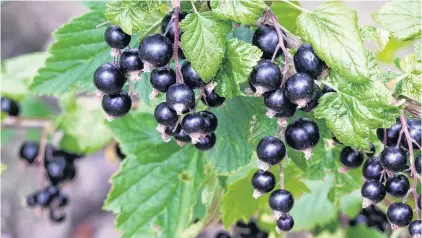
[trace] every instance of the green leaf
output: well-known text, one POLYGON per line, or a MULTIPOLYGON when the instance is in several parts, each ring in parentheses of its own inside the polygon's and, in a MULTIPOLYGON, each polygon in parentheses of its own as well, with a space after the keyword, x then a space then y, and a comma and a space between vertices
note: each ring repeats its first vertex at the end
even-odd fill
POLYGON ((226 51, 222 66, 215 78, 215 82, 218 84, 216 89, 218 94, 227 98, 230 98, 234 96, 241 95, 242 93, 240 89, 239 84, 247 81, 251 72, 253 68, 257 63, 260 59, 262 55, 262 51, 258 48, 251 44, 240 41, 236 39, 231 39, 226 42, 226 51))
POLYGON ((391 95, 388 89, 383 84, 378 81, 369 82, 364 84, 351 84, 334 71, 331 71, 329 79, 336 89, 337 93, 329 93, 324 95, 320 98, 318 107, 315 110, 315 116, 318 118, 325 118, 327 125, 338 139, 345 144, 360 149, 369 149, 370 140, 369 139, 369 134, 372 129, 381 128, 387 128, 395 123, 395 119, 399 116, 402 106, 391 105, 391 95))
POLYGON ((422 88, 422 66, 421 61, 417 62, 415 54, 411 54, 404 57, 400 62, 400 66, 401 70, 405 72, 405 74, 401 76, 402 80, 402 90, 401 94, 414 100, 421 102, 422 88))
POLYGON ((262 16, 266 6, 265 2, 262 0, 230 0, 228 1, 211 1, 211 8, 214 15, 219 18, 225 20, 229 20, 233 21, 237 23, 244 24, 248 25, 255 24, 258 19, 262 16))
POLYGON ((345 6, 341 3, 337 1, 329 1, 324 3, 312 12, 303 12, 297 19, 297 24, 298 30, 304 41, 311 43, 318 56, 322 59, 333 69, 349 81, 360 83, 368 82, 368 72, 366 56, 362 40, 360 36, 357 24, 357 12, 345 6))
POLYGON ((340 201, 340 211, 347 215, 349 217, 356 217, 362 208, 362 196, 360 190, 357 190, 343 197, 340 201))
POLYGON ((376 44, 377 47, 379 51, 383 51, 386 46, 389 40, 390 36, 389 32, 381 28, 377 28, 372 26, 361 26, 360 28, 359 26, 360 33, 363 40, 368 40, 376 44))
POLYGON ((191 216, 197 197, 197 192, 204 178, 203 167, 204 160, 202 153, 191 147, 180 148, 174 143, 164 143, 155 129, 156 123, 152 115, 136 113, 132 112, 122 119, 111 122, 110 126, 116 139, 119 143, 124 153, 128 155, 119 171, 112 177, 111 181, 113 186, 107 197, 104 208, 119 214, 117 218, 117 228, 124 233, 123 237, 178 237, 188 226, 191 221, 191 216))
POLYGON ((417 58, 417 60, 422 61, 422 42, 420 41, 416 41, 414 45, 414 51, 417 58))
POLYGON ((397 38, 401 40, 408 40, 420 38, 421 34, 421 24, 422 20, 421 13, 421 0, 394 0, 385 4, 378 10, 372 14, 373 19, 380 24, 383 28, 387 30, 393 35, 397 38))
MULTIPOLYGON (((279 1, 275 2, 271 5, 271 10, 273 11, 277 18, 279 23, 289 31, 295 30, 296 26, 296 20, 299 15, 300 15, 301 11, 291 5, 284 2, 279 1)), ((300 6, 300 2, 293 0, 292 3, 298 6, 300 6)))
POLYGON ((370 237, 371 238, 384 238, 389 236, 385 235, 376 229, 370 228, 364 225, 357 225, 359 226, 351 227, 347 228, 346 231, 345 237, 352 238, 370 237))
POLYGON ((183 31, 183 34, 181 38, 182 47, 185 55, 188 60, 192 65, 196 72, 200 75, 202 79, 208 82, 216 74, 223 59, 225 51, 226 36, 231 30, 231 24, 227 22, 220 20, 213 15, 212 12, 208 11, 201 14, 192 13, 187 15, 185 19, 180 23, 180 27, 183 31))

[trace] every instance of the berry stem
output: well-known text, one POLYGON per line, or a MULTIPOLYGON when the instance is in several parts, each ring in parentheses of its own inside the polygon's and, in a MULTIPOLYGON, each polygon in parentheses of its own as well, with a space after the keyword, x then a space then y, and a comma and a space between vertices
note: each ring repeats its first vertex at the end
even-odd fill
POLYGON ((275 15, 269 7, 268 6, 267 11, 271 19, 276 30, 277 35, 279 40, 278 45, 274 54, 276 54, 278 48, 279 46, 282 50, 285 58, 284 66, 283 67, 282 74, 285 74, 289 69, 289 53, 286 48, 284 44, 284 38, 285 38, 284 34, 280 30, 278 21, 275 15))
POLYGON ((193 1, 194 0, 189 1, 191 2, 193 9, 196 15, 197 13, 199 16, 199 14, 193 1))
POLYGON ((283 189, 284 189, 285 185, 284 187, 284 175, 282 162, 279 163, 280 173, 280 188, 283 189))
MULTIPOLYGON (((175 9, 173 16, 174 20, 174 34, 173 53, 173 58, 175 62, 176 68, 176 80, 178 83, 182 83, 183 81, 183 77, 181 72, 181 68, 178 55, 179 43, 179 17, 180 5, 180 1, 175 1, 179 3, 177 8, 176 6, 175 9)), ((174 4, 177 5, 177 4, 178 3, 174 4)))
POLYGON ((21 128, 25 129, 42 128, 44 127, 45 123, 50 121, 49 119, 45 118, 28 118, 12 117, 8 117, 1 122, 1 127, 2 129, 7 128, 21 128))

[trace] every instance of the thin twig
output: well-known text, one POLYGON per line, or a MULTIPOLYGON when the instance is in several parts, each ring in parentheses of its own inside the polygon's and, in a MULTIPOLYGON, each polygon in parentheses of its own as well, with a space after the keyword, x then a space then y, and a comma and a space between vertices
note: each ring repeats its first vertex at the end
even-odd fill
POLYGON ((303 12, 311 13, 312 12, 299 6, 287 0, 281 0, 281 1, 286 3, 303 12))
POLYGON ((183 77, 181 72, 181 68, 178 55, 179 43, 179 14, 180 8, 178 7, 176 7, 173 15, 174 17, 174 34, 173 53, 173 58, 175 62, 176 70, 176 80, 178 83, 182 83, 183 81, 183 77))
MULTIPOLYGON (((286 74, 289 69, 289 53, 286 48, 284 44, 284 38, 285 38, 284 34, 280 30, 278 21, 275 15, 271 10, 270 8, 267 8, 267 11, 272 21, 278 37, 279 43, 278 41, 278 46, 282 49, 285 59, 284 66, 282 72, 282 74, 286 74)), ((277 46, 276 50, 278 48, 277 46)))
POLYGON ((47 118, 28 118, 12 117, 8 117, 1 122, 1 127, 2 129, 7 128, 19 128, 26 129, 39 128, 43 128, 45 124, 45 123, 51 121, 47 118))

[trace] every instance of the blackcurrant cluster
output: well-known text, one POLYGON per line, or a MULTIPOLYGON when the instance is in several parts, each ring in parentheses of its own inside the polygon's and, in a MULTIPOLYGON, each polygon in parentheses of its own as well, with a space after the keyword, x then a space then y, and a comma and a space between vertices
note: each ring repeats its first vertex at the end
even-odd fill
POLYGON ((229 238, 233 237, 246 238, 266 238, 269 236, 268 233, 260 229, 257 225, 254 219, 251 219, 246 223, 242 221, 238 221, 235 226, 231 229, 232 231, 232 237, 228 232, 224 231, 219 231, 215 236, 215 238, 229 238))
MULTIPOLYGON (((297 108, 306 112, 312 111, 318 104, 318 100, 323 93, 319 86, 314 82, 326 67, 324 62, 317 57, 310 44, 304 44, 298 48, 294 57, 294 64, 297 72, 289 77, 284 81, 280 67, 271 61, 283 54, 280 44, 286 45, 285 41, 281 42, 274 26, 266 24, 258 28, 254 33, 252 43, 263 51, 263 57, 253 69, 250 75, 249 85, 252 92, 257 96, 264 96, 264 104, 268 109, 267 116, 271 118, 278 117, 278 125, 284 129, 288 118, 294 116, 297 108)), ((270 192, 275 188, 276 179, 273 173, 269 171, 271 166, 281 163, 286 155, 286 148, 284 142, 276 136, 267 136, 259 141, 257 148, 258 164, 259 169, 252 177, 252 184, 254 188, 254 197, 258 198, 261 194, 270 192)), ((318 126, 312 120, 305 118, 295 118, 285 129, 285 134, 281 136, 290 147, 298 151, 304 152, 306 158, 310 158, 312 148, 318 143, 320 136, 318 126)), ((294 225, 294 219, 288 214, 294 204, 293 194, 284 189, 284 181, 280 181, 282 189, 277 189, 270 194, 269 204, 277 221, 277 229, 283 231, 290 231, 294 225)))
POLYGON ((362 209, 357 216, 349 221, 349 225, 353 227, 359 225, 364 225, 370 228, 373 228, 378 230, 382 232, 389 232, 391 231, 389 222, 385 213, 379 209, 374 205, 370 205, 369 207, 365 208, 362 209))
MULTIPOLYGON (((68 204, 69 200, 68 195, 60 190, 60 185, 66 181, 72 181, 76 175, 75 160, 81 158, 81 156, 62 150, 53 148, 51 145, 46 145, 44 156, 42 167, 43 165, 45 170, 45 175, 49 180, 50 185, 26 197, 26 205, 29 207, 50 208, 50 219, 55 222, 61 222, 65 220, 66 215, 62 209, 68 204)), ((29 165, 41 165, 37 159, 40 152, 40 145, 36 142, 28 141, 23 143, 20 149, 20 159, 29 165)))
POLYGON ((11 99, 7 97, 1 97, 1 111, 9 115, 10 116, 18 116, 20 112, 20 107, 18 103, 12 99, 11 99))

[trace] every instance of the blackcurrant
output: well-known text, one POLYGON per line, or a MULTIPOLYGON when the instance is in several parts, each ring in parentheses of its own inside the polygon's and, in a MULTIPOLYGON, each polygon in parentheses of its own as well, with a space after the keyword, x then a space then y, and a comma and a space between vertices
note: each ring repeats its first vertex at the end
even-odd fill
POLYGON ((215 237, 216 238, 231 238, 231 237, 227 232, 221 231, 217 233, 215 237))
POLYGON ((294 149, 302 151, 314 147, 318 143, 320 136, 318 127, 315 122, 309 119, 305 118, 299 118, 287 126, 285 134, 287 144, 294 149))
MULTIPOLYGON (((389 146, 396 145, 399 138, 399 135, 402 128, 401 124, 400 119, 396 119, 396 123, 386 130, 387 133, 386 138, 386 145, 389 146)), ((378 128, 376 131, 377 136, 379 140, 383 143, 384 143, 384 128, 378 128)))
POLYGON ((182 126, 182 130, 186 132, 187 134, 191 135, 197 133, 201 133, 205 132, 206 126, 207 126, 205 121, 203 117, 202 117, 200 113, 195 112, 193 113, 187 114, 183 119, 181 124, 182 126))
POLYGON ((105 32, 104 37, 105 41, 110 47, 118 49, 122 49, 129 45, 129 44, 131 40, 131 36, 127 34, 118 26, 116 26, 112 25, 107 28, 105 32))
POLYGON ((274 191, 270 194, 269 201, 269 205, 272 210, 281 212, 285 213, 289 212, 292 208, 294 204, 294 200, 293 196, 289 191, 282 189, 283 190, 279 189, 274 191))
POLYGON ((386 184, 386 191, 391 195, 397 197, 402 197, 406 195, 410 187, 410 184, 408 178, 404 175, 400 174, 396 174, 391 177, 388 178, 386 184))
POLYGON ((26 199, 26 205, 29 207, 33 207, 37 205, 36 196, 38 194, 31 194, 27 196, 26 199))
POLYGON ((167 126, 171 126, 175 124, 178 120, 179 119, 179 115, 177 115, 176 111, 175 111, 168 106, 166 102, 163 102, 156 106, 154 113, 154 116, 156 120, 159 124, 167 126))
POLYGON ((277 221, 277 227, 282 231, 287 232, 291 230, 293 228, 294 224, 294 219, 288 214, 282 214, 278 220, 277 221))
POLYGON ((372 203, 377 203, 381 202, 384 198, 386 194, 386 190, 384 186, 380 181, 376 180, 367 180, 363 185, 361 189, 361 194, 364 198, 369 199, 372 203))
POLYGON ((139 56, 138 49, 134 48, 130 49, 129 49, 123 52, 120 57, 120 69, 125 72, 135 71, 139 71, 143 69, 143 64, 139 56))
POLYGON ((171 41, 167 38, 159 34, 152 34, 143 39, 139 46, 139 55, 142 61, 147 62, 156 67, 161 67, 167 65, 170 61, 173 54, 173 50, 171 41))
POLYGON ((210 133, 214 132, 217 128, 218 124, 218 120, 217 118, 212 112, 208 111, 202 111, 198 113, 202 116, 202 117, 204 120, 206 125, 204 133, 210 133))
POLYGON ((41 191, 36 194, 36 201, 39 206, 44 207, 44 208, 49 206, 51 203, 53 199, 53 197, 46 191, 41 191))
POLYGON ((166 96, 166 103, 167 101, 169 107, 176 111, 179 115, 188 110, 195 105, 195 96, 194 92, 188 85, 184 84, 177 83, 172 85, 171 85, 168 90, 166 96))
POLYGON ((322 90, 323 95, 324 94, 329 93, 335 93, 336 92, 335 89, 332 88, 326 85, 325 84, 322 90))
MULTIPOLYGON (((422 145, 422 129, 421 120, 417 120, 413 119, 415 120, 408 120, 408 129, 410 136, 415 142, 413 142, 413 149, 415 150, 419 149, 418 145, 422 145)), ((406 136, 402 135, 403 141, 402 139, 401 143, 405 148, 408 148, 408 144, 406 136)))
POLYGON ((192 139, 191 139, 190 135, 186 133, 186 132, 181 129, 176 129, 176 131, 174 133, 174 138, 178 141, 186 143, 191 142, 192 139))
POLYGON ((366 152, 366 154, 368 157, 372 157, 375 153, 376 149, 375 150, 375 145, 372 143, 370 143, 370 151, 368 152, 366 152))
POLYGON ((388 221, 392 224, 393 224, 399 227, 404 227, 408 225, 412 220, 413 216, 413 212, 410 206, 404 203, 400 202, 395 202, 388 207, 387 214, 388 221))
POLYGON ((421 174, 422 161, 421 160, 421 154, 420 154, 416 157, 415 162, 415 168, 419 175, 420 174, 421 174))
POLYGON ((362 172, 364 177, 367 179, 372 179, 379 180, 381 176, 381 173, 383 169, 381 162, 378 158, 368 158, 370 159, 366 160, 362 168, 362 172))
POLYGON ((122 151, 119 144, 116 144, 116 155, 120 158, 118 159, 123 160, 127 157, 126 156, 122 151))
POLYGON ((205 86, 206 84, 192 67, 190 62, 187 61, 186 60, 182 66, 181 70, 184 81, 184 83, 191 87, 192 89, 196 88, 200 88, 205 86))
POLYGON ((20 158, 25 161, 29 164, 32 164, 35 160, 39 152, 39 144, 38 142, 34 142, 28 141, 23 143, 20 149, 20 158))
POLYGON ((60 223, 64 221, 66 217, 66 214, 63 212, 58 212, 53 209, 55 208, 50 208, 49 217, 52 222, 60 223))
POLYGON ((313 94, 311 100, 303 107, 299 109, 305 112, 310 112, 317 107, 319 103, 319 99, 322 95, 322 92, 320 87, 316 84, 314 84, 314 89, 313 94))
POLYGON ((161 67, 161 68, 154 69, 151 73, 150 78, 150 82, 154 89, 155 89, 161 92, 167 92, 168 88, 172 85, 176 83, 176 75, 173 69, 169 69, 165 67, 161 67))
POLYGON ((277 164, 281 161, 282 161, 286 154, 286 149, 284 143, 279 139, 273 136, 267 136, 260 140, 260 141, 257 146, 257 155, 259 159, 260 160, 268 164, 273 165, 277 164))
POLYGON ((58 206, 59 207, 63 207, 67 205, 69 201, 69 199, 67 195, 62 193, 61 192, 57 198, 56 198, 58 206))
POLYGON ((286 82, 285 86, 285 90, 287 98, 293 103, 298 105, 299 108, 306 106, 307 103, 311 101, 313 96, 314 96, 314 86, 315 84, 313 80, 308 74, 304 73, 298 73, 289 77, 286 82))
POLYGON ((107 114, 114 117, 121 117, 125 115, 130 111, 132 104, 132 100, 125 90, 123 90, 115 94, 108 95, 104 95, 104 96, 102 100, 102 107, 107 114))
POLYGON ((77 159, 81 157, 82 156, 74 154, 63 150, 54 150, 52 154, 52 155, 54 158, 61 157, 65 159, 66 161, 71 162, 72 162, 77 159))
POLYGON ((5 97, 1 97, 1 111, 6 113, 11 116, 18 116, 20 111, 20 109, 19 104, 15 101, 9 98, 5 97))
POLYGON ((414 220, 416 221, 412 221, 409 225, 409 229, 408 227, 409 234, 413 237, 411 238, 418 238, 422 237, 422 224, 421 220, 414 220))
POLYGON ((218 107, 223 104, 226 98, 218 95, 215 91, 216 90, 209 91, 205 89, 203 92, 203 97, 202 95, 201 100, 202 102, 210 107, 218 107))
POLYGON ((311 45, 309 44, 302 44, 297 50, 294 56, 294 63, 296 71, 302 73, 306 73, 313 77, 315 79, 319 78, 318 77, 321 73, 323 69, 325 64, 315 53, 311 45))
POLYGON ((269 171, 257 170, 259 171, 255 172, 252 178, 252 185, 254 189, 262 193, 267 193, 273 190, 276 184, 276 179, 274 175, 274 174, 269 171))
MULTIPOLYGON (((176 125, 169 126, 165 128, 165 134, 169 135, 170 136, 174 136, 180 132, 181 131, 181 127, 180 124, 176 124, 176 125)), ((190 139, 189 140, 190 142, 190 139)))
POLYGON ((111 94, 118 93, 123 87, 126 82, 126 78, 122 71, 116 66, 112 63, 107 63, 97 68, 94 74, 93 79, 94 84, 98 90, 106 94, 111 94))
POLYGON ((380 157, 381 162, 383 167, 386 169, 394 172, 398 172, 404 170, 406 166, 407 162, 407 157, 406 152, 402 149, 394 146, 391 146, 387 147, 381 152, 380 157))
POLYGON ((261 95, 262 94, 274 90, 280 86, 281 84, 282 77, 280 69, 277 65, 273 63, 269 60, 260 60, 256 66, 255 65, 250 75, 250 84, 255 88, 257 93, 261 95))
POLYGON ((264 94, 264 103, 266 107, 280 114, 278 115, 284 117, 289 117, 293 115, 295 113, 296 109, 297 106, 289 101, 286 96, 283 88, 277 88, 276 90, 268 92, 264 94))
MULTIPOLYGON (((165 35, 172 43, 174 40, 175 32, 175 28, 174 19, 171 19, 174 13, 173 11, 164 16, 164 17, 161 22, 161 32, 164 33, 165 33, 167 29, 167 33, 165 35)), ((179 12, 179 14, 178 18, 179 22, 183 20, 187 14, 188 13, 183 12, 179 12)), ((181 29, 179 29, 179 37, 180 37, 182 33, 181 29)))
POLYGON ((54 198, 58 196, 60 192, 59 188, 55 185, 50 185, 44 190, 46 191, 54 198))
MULTIPOLYGON (((271 25, 265 24, 257 29, 254 34, 252 40, 252 44, 256 46, 261 49, 263 53, 262 57, 268 59, 272 59, 278 44, 279 44, 279 40, 275 27, 271 25)), ((276 58, 282 54, 282 50, 279 48, 276 54, 276 58)), ((286 41, 283 41, 283 44, 286 45, 286 41)))
POLYGON ((202 151, 206 151, 211 149, 212 148, 213 148, 216 143, 216 137, 215 133, 212 133, 205 136, 206 137, 199 138, 198 142, 195 145, 196 148, 202 151))
POLYGON ((71 165, 65 159, 61 157, 57 157, 52 161, 48 162, 46 169, 47 174, 52 184, 55 185, 65 180, 69 174, 68 175, 70 168, 71 165))
POLYGON ((340 154, 340 160, 343 165, 348 168, 357 168, 363 163, 364 155, 359 151, 354 149, 349 146, 343 148, 340 154))

